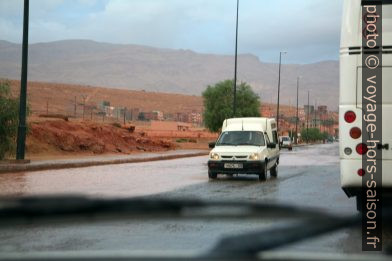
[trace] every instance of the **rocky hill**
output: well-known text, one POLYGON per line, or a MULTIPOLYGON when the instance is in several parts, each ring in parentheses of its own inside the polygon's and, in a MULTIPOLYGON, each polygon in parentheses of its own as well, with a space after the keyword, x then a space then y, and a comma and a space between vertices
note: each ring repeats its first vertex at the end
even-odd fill
MULTIPOLYGON (((101 43, 87 40, 68 40, 55 42, 31 44, 29 51, 29 80, 36 81, 90 85, 121 89, 155 91, 161 92, 200 95, 208 85, 224 79, 233 78, 234 62, 233 56, 196 53, 190 50, 175 50, 154 48, 145 46, 101 43)), ((296 92, 296 76, 302 75, 301 84, 300 104, 305 104, 307 100, 307 91, 311 91, 311 103, 326 104, 332 109, 336 109, 338 104, 339 65, 337 61, 325 61, 317 63, 300 65, 296 64, 282 65, 282 102, 288 104, 295 104, 296 92)), ((276 101, 278 74, 278 64, 263 63, 257 56, 242 53, 239 57, 238 72, 239 80, 248 82, 261 97, 262 101, 270 103, 276 101)), ((15 79, 20 79, 21 57, 21 45, 0 40, 0 77, 15 79)))

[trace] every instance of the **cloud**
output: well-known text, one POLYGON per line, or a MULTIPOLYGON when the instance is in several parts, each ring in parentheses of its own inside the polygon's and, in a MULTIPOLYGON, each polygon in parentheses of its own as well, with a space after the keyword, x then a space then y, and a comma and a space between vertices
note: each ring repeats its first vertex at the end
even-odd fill
MULTIPOLYGON (((232 54, 234 49, 236 0, 73 0, 31 0, 31 13, 30 42, 41 42, 77 38, 116 43, 129 43, 168 48, 177 48, 190 49, 201 52, 225 54, 232 54)), ((290 62, 312 62, 324 59, 336 59, 339 46, 341 0, 276 0, 272 1, 242 0, 240 6, 239 51, 243 53, 252 53, 258 55, 263 61, 276 61, 276 53, 283 49, 289 50, 290 54, 285 58, 290 62)), ((8 0, 0 0, 0 29, 5 40, 20 42, 21 38, 22 1, 8 0)))

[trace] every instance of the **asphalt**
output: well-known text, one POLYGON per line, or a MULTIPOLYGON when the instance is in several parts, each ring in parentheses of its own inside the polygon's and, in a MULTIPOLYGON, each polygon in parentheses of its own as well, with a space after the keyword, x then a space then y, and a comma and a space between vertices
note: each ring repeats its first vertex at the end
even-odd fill
MULTIPOLYGON (((275 203, 315 209, 338 215, 356 215, 355 200, 347 198, 340 186, 340 174, 338 148, 337 143, 296 148, 291 152, 282 150, 278 178, 268 177, 267 181, 261 183, 256 176, 241 175, 230 177, 223 175, 212 181, 208 179, 206 162, 208 158, 204 156, 161 161, 89 167, 74 169, 48 170, 33 172, 12 173, 0 175, 0 196, 78 194, 105 198, 128 197, 150 197, 184 199, 221 200, 228 200, 275 203)), ((277 228, 287 223, 287 220, 270 219, 264 220, 183 220, 159 219, 153 217, 120 221, 94 222, 69 222, 61 224, 31 224, 2 228, 0 232, 0 253, 41 253, 59 251, 74 252, 88 251, 96 253, 103 251, 138 251, 145 254, 172 251, 191 251, 195 253, 204 253, 213 247, 221 237, 228 235, 236 235, 252 231, 277 228)), ((280 248, 278 251, 290 251, 298 253, 338 253, 363 254, 361 250, 361 228, 343 229, 343 230, 280 248)), ((385 244, 391 241, 391 233, 386 231, 383 239, 385 244)))

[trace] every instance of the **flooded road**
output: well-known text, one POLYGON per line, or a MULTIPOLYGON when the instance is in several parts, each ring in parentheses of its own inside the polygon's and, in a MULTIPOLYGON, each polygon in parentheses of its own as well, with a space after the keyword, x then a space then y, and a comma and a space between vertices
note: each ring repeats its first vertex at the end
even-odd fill
MULTIPOLYGON (((207 190, 219 186, 223 191, 227 189, 230 198, 239 199, 250 195, 242 195, 244 191, 230 191, 226 186, 245 187, 249 189, 267 188, 271 191, 283 185, 284 180, 313 173, 312 169, 321 166, 330 166, 330 172, 337 172, 333 177, 338 177, 338 164, 337 145, 317 146, 298 148, 291 152, 282 149, 281 162, 279 170, 279 179, 269 179, 264 183, 257 182, 257 176, 251 176, 241 175, 230 178, 226 176, 220 176, 218 181, 209 181, 207 177, 207 163, 209 157, 205 156, 173 160, 101 166, 72 169, 51 170, 3 174, 0 175, 0 196, 11 196, 53 194, 78 194, 103 197, 127 197, 152 195, 169 191, 168 195, 185 196, 189 190, 189 186, 198 184, 207 190)), ((189 195, 199 197, 208 196, 204 192, 197 195, 189 195)), ((254 195, 254 199, 261 199, 258 195, 254 195)), ((299 180, 295 178, 290 184, 299 180)), ((320 179, 322 175, 317 175, 317 179, 320 179)), ((316 180, 316 185, 321 180, 316 180)), ((339 184, 337 179, 334 184, 339 184)), ((296 192, 291 190, 290 194, 296 192)), ((208 192, 213 193, 214 190, 208 192)))
POLYGON ((206 182, 207 167, 206 162, 208 157, 205 156, 201 157, 177 159, 178 160, 157 161, 141 163, 120 164, 71 169, 51 170, 33 172, 4 174, 0 175, 0 196, 19 195, 56 194, 79 194, 104 197, 125 197, 149 195, 169 191, 184 186, 206 182))
MULTIPOLYGON (((71 193, 107 197, 160 196, 158 197, 225 200, 240 200, 258 202, 275 202, 321 209, 329 212, 343 214, 355 214, 355 199, 348 199, 340 188, 338 148, 338 144, 329 144, 295 148, 293 152, 282 151, 278 177, 273 179, 269 177, 266 182, 259 182, 257 176, 219 176, 218 180, 209 181, 207 175, 207 156, 174 160, 83 168, 79 169, 57 170, 0 175, 0 194, 4 196, 14 195, 67 194, 71 193)), ((41 251, 127 250, 156 251, 187 250, 202 252, 212 247, 217 240, 224 235, 233 234, 274 226, 280 223, 272 220, 220 221, 189 221, 145 219, 127 221, 84 224, 38 225, 26 225, 2 229, 0 235, 0 252, 41 251)), ((358 253, 361 249, 361 235, 359 229, 347 229, 330 235, 289 246, 288 250, 312 252, 358 253)))

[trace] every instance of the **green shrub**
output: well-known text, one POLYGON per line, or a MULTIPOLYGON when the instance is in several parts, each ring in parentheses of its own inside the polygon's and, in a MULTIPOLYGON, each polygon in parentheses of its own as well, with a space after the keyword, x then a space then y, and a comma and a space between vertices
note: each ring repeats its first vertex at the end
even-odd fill
POLYGON ((328 133, 324 132, 323 133, 317 128, 312 128, 306 129, 306 128, 301 131, 301 136, 303 141, 308 141, 313 142, 327 139, 328 137, 328 133))
POLYGON ((11 154, 15 151, 17 131, 18 127, 18 118, 19 104, 18 99, 12 98, 11 94, 10 85, 10 81, 0 80, 0 159, 3 159, 7 156, 11 154))

